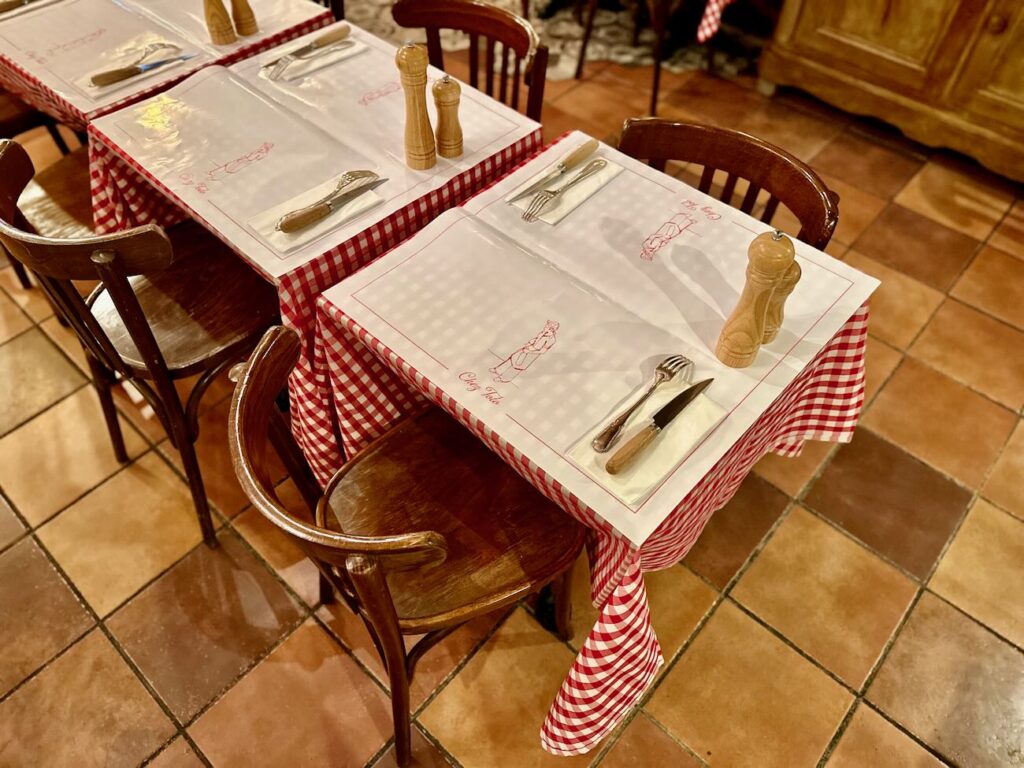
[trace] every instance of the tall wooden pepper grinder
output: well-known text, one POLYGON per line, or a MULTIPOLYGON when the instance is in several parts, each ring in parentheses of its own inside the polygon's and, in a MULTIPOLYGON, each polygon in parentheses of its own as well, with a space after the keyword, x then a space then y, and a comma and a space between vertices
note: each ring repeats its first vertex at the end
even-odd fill
POLYGON ((248 36, 258 32, 258 24, 254 13, 248 0, 231 0, 231 12, 234 22, 234 26, 238 34, 244 36, 248 36))
POLYGON ((463 135, 458 114, 461 92, 461 88, 458 82, 447 75, 433 84, 432 91, 437 111, 436 145, 438 154, 446 158, 456 158, 462 155, 463 149, 463 135))
POLYGON ((401 74, 401 82, 405 93, 406 115, 404 141, 407 166, 415 170, 423 170, 433 167, 436 163, 435 142, 427 110, 426 95, 426 72, 428 61, 427 52, 425 46, 408 43, 400 47, 396 55, 396 64, 401 74))
POLYGON ((784 318, 784 306, 786 301, 795 288, 803 273, 798 262, 794 261, 783 275, 772 294, 766 314, 765 329, 762 344, 769 344, 776 338, 781 328, 784 318))
POLYGON ((767 312, 774 290, 796 259, 793 243, 780 231, 762 233, 755 238, 748 249, 748 264, 746 272, 746 282, 736 307, 725 323, 716 347, 716 357, 726 365, 736 368, 747 367, 753 363, 764 337, 767 312))
POLYGON ((237 39, 232 21, 224 4, 223 0, 203 0, 205 20, 212 44, 223 45, 233 43, 237 39))

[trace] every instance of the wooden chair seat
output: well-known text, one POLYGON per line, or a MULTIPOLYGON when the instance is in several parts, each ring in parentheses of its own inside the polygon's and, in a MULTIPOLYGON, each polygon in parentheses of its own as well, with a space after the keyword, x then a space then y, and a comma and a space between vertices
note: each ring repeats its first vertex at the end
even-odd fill
POLYGON ((17 135, 45 124, 46 117, 8 92, 0 89, 0 137, 7 138, 12 138, 17 135))
POLYGON ((18 201, 19 209, 38 234, 43 236, 62 239, 77 239, 93 236, 93 227, 87 147, 82 147, 62 157, 59 161, 37 173, 27 186, 18 201))
POLYGON ((330 518, 324 522, 349 535, 376 537, 431 530, 443 535, 447 543, 447 556, 442 566, 387 573, 387 579, 402 632, 423 633, 460 620, 459 611, 469 604, 480 614, 526 597, 574 562, 583 542, 584 530, 575 520, 543 497, 468 431, 442 411, 432 408, 399 424, 357 456, 334 477, 325 491, 330 518))
MULTIPOLYGON (((274 288, 218 240, 193 222, 167 230, 176 258, 168 269, 153 274, 132 276, 129 280, 172 377, 183 377, 215 366, 222 360, 243 355, 278 316, 278 303, 274 288)), ((102 289, 91 304, 92 312, 122 359, 142 377, 150 378, 150 373, 108 292, 102 289)))

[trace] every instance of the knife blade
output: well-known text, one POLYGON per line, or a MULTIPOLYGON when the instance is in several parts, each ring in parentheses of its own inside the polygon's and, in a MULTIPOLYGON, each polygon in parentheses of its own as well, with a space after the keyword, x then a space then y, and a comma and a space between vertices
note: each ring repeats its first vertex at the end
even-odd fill
POLYGON ((691 386, 671 400, 654 414, 649 425, 635 435, 613 455, 606 465, 606 471, 611 475, 617 474, 627 467, 637 456, 664 428, 702 393, 715 380, 711 378, 697 383, 691 386))
POLYGON ((154 62, 138 64, 105 71, 94 74, 90 80, 91 84, 96 87, 108 86, 169 64, 194 58, 197 54, 191 53, 159 60, 154 62))
POLYGON ((273 60, 261 65, 261 70, 274 67, 286 59, 290 61, 313 52, 319 49, 341 41, 348 37, 351 31, 348 24, 343 24, 317 37, 310 42, 273 60))
POLYGON ((337 191, 329 197, 311 205, 286 214, 277 223, 276 228, 283 232, 290 233, 298 231, 312 225, 334 212, 337 208, 378 187, 389 180, 385 177, 360 186, 354 189, 345 189, 337 191))
POLYGON ((554 169, 540 180, 532 184, 524 190, 516 194, 506 202, 511 204, 544 188, 579 165, 598 149, 600 143, 594 139, 590 139, 568 153, 559 161, 554 169))

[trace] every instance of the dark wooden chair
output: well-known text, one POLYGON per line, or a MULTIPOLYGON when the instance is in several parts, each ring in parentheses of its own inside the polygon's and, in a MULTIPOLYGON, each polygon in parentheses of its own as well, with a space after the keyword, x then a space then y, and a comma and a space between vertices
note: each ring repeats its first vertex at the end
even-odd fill
POLYGON ((409 685, 417 661, 431 647, 468 620, 514 603, 550 583, 554 587, 558 630, 565 639, 569 636, 569 575, 584 541, 584 528, 532 488, 472 434, 433 406, 405 419, 352 458, 320 492, 297 449, 275 401, 297 359, 300 345, 296 333, 279 326, 268 331, 247 362, 231 373, 237 383, 229 419, 229 442, 238 479, 254 507, 295 541, 319 567, 324 578, 364 622, 390 677, 398 765, 407 766, 410 754, 409 685), (268 442, 276 448, 314 515, 287 510, 278 499, 265 453, 268 442), (425 635, 407 652, 402 636, 425 635))
POLYGON ((0 138, 13 138, 18 135, 38 127, 45 127, 54 142, 62 154, 67 154, 69 149, 63 137, 58 130, 56 120, 26 104, 6 90, 0 89, 0 138))
POLYGON ((796 237, 816 248, 824 249, 835 231, 839 214, 839 198, 810 167, 791 154, 756 137, 733 130, 698 124, 670 121, 654 118, 626 119, 618 148, 627 155, 648 162, 650 166, 663 171, 670 160, 696 164, 704 167, 699 182, 700 191, 711 195, 715 171, 720 170, 727 174, 725 183, 717 198, 733 206, 737 183, 742 178, 749 183, 738 208, 747 214, 756 214, 755 207, 762 190, 769 193, 759 220, 770 224, 781 202, 799 219, 801 227, 796 237))
POLYGON ((111 390, 118 377, 130 381, 153 408, 182 459, 205 541, 211 546, 217 546, 207 500, 193 444, 198 435, 198 409, 200 398, 221 370, 245 358, 265 330, 278 316, 275 290, 220 243, 196 226, 179 228, 173 242, 160 228, 150 225, 109 236, 66 239, 38 236, 16 204, 33 175, 33 165, 21 145, 4 139, 0 143, 0 243, 29 269, 58 312, 75 332, 84 348, 117 459, 128 461, 111 390), (198 374, 198 381, 183 404, 173 381, 198 374), (73 281, 99 280, 99 285, 84 299, 73 281))
POLYGON ((469 84, 480 89, 480 70, 483 70, 483 92, 519 110, 521 83, 527 86, 526 115, 540 123, 548 59, 548 48, 540 44, 537 33, 523 17, 478 0, 398 0, 392 8, 394 22, 406 28, 426 28, 428 54, 431 65, 443 70, 444 62, 440 39, 440 29, 451 29, 468 33, 470 41, 469 56, 469 84), (481 41, 485 43, 482 58, 480 53, 481 41), (500 70, 495 72, 496 61, 500 61, 500 70))
POLYGON ((319 4, 330 9, 336 21, 337 20, 343 20, 345 16, 344 0, 316 0, 319 4))

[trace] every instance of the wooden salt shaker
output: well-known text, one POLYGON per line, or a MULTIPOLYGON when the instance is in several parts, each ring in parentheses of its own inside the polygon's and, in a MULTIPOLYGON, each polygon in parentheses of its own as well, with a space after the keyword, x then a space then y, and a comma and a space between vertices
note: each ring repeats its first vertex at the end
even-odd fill
POLYGON ((234 26, 238 34, 244 36, 248 36, 258 32, 258 24, 254 13, 248 0, 231 0, 231 12, 234 22, 234 26))
POLYGON ((753 363, 765 334, 767 310, 774 291, 795 260, 795 250, 791 241, 780 231, 759 234, 752 242, 748 250, 748 262, 745 285, 736 307, 725 323, 716 347, 716 357, 726 365, 736 368, 747 367, 753 363))
POLYGON ((228 12, 222 0, 203 0, 205 20, 212 44, 223 45, 235 42, 237 38, 228 12))
POLYGON ((396 64, 401 74, 401 82, 405 93, 406 117, 404 138, 406 162, 409 167, 415 170, 429 169, 436 164, 436 158, 434 138, 427 110, 426 97, 426 73, 428 61, 427 52, 425 46, 408 43, 399 48, 396 57, 396 64))
POLYGON ((463 135, 458 114, 461 92, 459 83, 446 74, 443 78, 434 83, 432 91, 437 111, 436 145, 438 154, 446 158, 456 158, 462 155, 463 149, 463 135))
POLYGON ((784 318, 784 306, 786 301, 795 288, 802 275, 800 266, 795 260, 784 274, 779 283, 775 288, 768 306, 765 323, 765 329, 762 344, 772 343, 781 329, 784 318))

